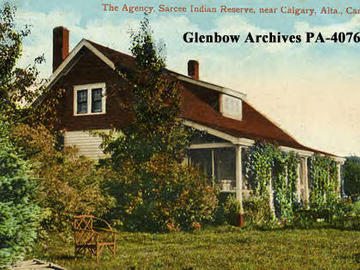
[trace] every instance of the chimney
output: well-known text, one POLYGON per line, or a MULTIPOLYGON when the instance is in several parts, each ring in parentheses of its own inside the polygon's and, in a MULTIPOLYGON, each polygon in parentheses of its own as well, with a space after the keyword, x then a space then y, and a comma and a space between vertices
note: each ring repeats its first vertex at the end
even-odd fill
POLYGON ((60 26, 53 29, 53 72, 57 69, 66 57, 68 56, 69 52, 69 30, 61 26, 60 26))
POLYGON ((188 76, 192 77, 194 79, 198 80, 199 78, 199 62, 195 60, 189 60, 188 63, 188 76))

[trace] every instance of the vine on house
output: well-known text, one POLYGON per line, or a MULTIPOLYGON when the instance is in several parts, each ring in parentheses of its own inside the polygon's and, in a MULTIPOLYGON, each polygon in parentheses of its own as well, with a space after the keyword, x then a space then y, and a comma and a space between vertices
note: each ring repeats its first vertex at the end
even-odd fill
POLYGON ((286 219, 293 219, 293 208, 297 200, 296 191, 297 187, 298 171, 299 156, 293 152, 285 153, 278 149, 277 153, 274 157, 273 177, 274 187, 274 201, 276 213, 279 218, 286 219))
POLYGON ((274 204, 276 217, 283 219, 291 219, 293 216, 293 206, 297 200, 296 193, 296 187, 298 175, 298 169, 299 156, 292 152, 288 153, 284 153, 276 146, 270 143, 256 142, 253 146, 249 148, 248 161, 246 165, 251 186, 254 191, 254 195, 270 200, 270 204, 274 204), (273 201, 269 199, 273 196, 273 201))
MULTIPOLYGON (((282 220, 289 220, 293 219, 295 206, 300 203, 297 194, 297 186, 299 165, 300 159, 299 155, 293 152, 284 153, 278 147, 269 143, 257 142, 249 148, 248 156, 246 166, 250 184, 255 196, 270 200, 270 209, 274 205, 276 217, 282 220)), ((317 154, 309 158, 310 203, 310 207, 330 208, 336 205, 338 194, 337 185, 338 173, 336 161, 329 157, 323 156, 317 154)))
POLYGON ((331 207, 337 201, 338 193, 337 188, 337 184, 338 174, 337 165, 335 161, 329 157, 317 155, 315 155, 309 159, 309 164, 310 196, 310 201, 311 207, 331 207))

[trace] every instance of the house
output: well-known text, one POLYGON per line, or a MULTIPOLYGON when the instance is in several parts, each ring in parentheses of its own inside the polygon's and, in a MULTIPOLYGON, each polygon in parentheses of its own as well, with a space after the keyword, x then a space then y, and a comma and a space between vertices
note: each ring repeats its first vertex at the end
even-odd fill
MULTIPOLYGON (((301 161, 298 167, 298 199, 308 200, 309 194, 309 188, 307 168, 307 158, 315 153, 326 155, 329 154, 304 146, 257 110, 246 100, 246 95, 237 91, 202 81, 199 77, 199 65, 198 61, 190 60, 188 64, 188 76, 169 71, 181 83, 181 95, 183 99, 181 114, 184 125, 205 132, 206 136, 192 142, 188 150, 188 161, 199 166, 210 177, 221 184, 224 192, 234 192, 241 203, 243 197, 248 191, 245 174, 242 168, 244 153, 256 140, 264 140, 277 143, 285 151, 294 151, 300 155, 301 161)), ((130 121, 130 114, 121 110, 119 104, 122 98, 117 90, 125 85, 115 68, 116 63, 129 67, 134 65, 133 57, 106 47, 86 39, 81 40, 69 54, 69 31, 63 27, 56 27, 53 32, 53 72, 48 83, 49 92, 65 88, 65 93, 59 104, 60 129, 64 130, 64 145, 77 145, 80 153, 92 158, 99 158, 102 154, 99 144, 102 140, 89 134, 88 130, 108 130, 112 128, 120 129, 130 121)), ((338 170, 343 159, 332 155, 338 161, 338 170)), ((337 182, 340 188, 340 174, 337 182)))

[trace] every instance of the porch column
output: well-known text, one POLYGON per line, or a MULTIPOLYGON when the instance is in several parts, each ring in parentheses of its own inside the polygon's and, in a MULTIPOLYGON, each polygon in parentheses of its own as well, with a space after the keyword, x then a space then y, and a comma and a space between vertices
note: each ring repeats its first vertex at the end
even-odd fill
POLYGON ((240 204, 240 213, 243 214, 243 203, 242 205, 243 199, 243 192, 242 188, 243 184, 242 173, 242 148, 240 145, 236 145, 236 149, 235 147, 236 153, 236 197, 240 204))
POLYGON ((337 192, 338 192, 340 196, 342 196, 342 192, 341 177, 341 167, 342 163, 341 162, 337 162, 337 169, 338 175, 337 192))
POLYGON ((308 161, 307 163, 308 157, 305 157, 304 164, 304 188, 305 198, 305 202, 308 203, 309 201, 309 197, 310 193, 308 177, 308 161))
POLYGON ((271 215, 273 219, 275 218, 275 214, 274 199, 273 193, 274 193, 272 185, 272 178, 271 178, 268 185, 267 190, 268 188, 269 198, 269 207, 271 215))
POLYGON ((301 161, 302 163, 301 158, 299 162, 297 165, 297 176, 298 174, 297 178, 296 193, 297 198, 300 203, 301 200, 301 172, 302 174, 301 169, 301 161))

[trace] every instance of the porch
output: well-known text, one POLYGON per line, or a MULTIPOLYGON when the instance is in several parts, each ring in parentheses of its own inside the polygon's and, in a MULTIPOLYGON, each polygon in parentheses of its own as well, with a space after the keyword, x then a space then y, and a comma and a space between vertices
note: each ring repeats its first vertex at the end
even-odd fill
MULTIPOLYGON (((249 196, 251 192, 251 185, 245 165, 246 160, 249 147, 253 145, 256 141, 248 139, 234 137, 225 133, 203 126, 193 123, 187 122, 188 126, 196 129, 202 131, 205 135, 195 138, 188 149, 186 162, 195 166, 206 175, 211 183, 220 185, 221 192, 231 193, 235 194, 240 204, 240 210, 243 214, 243 199, 249 196)), ((295 152, 300 158, 298 165, 296 191, 297 200, 305 203, 309 202, 310 190, 308 160, 314 153, 314 152, 282 146, 280 146, 280 150, 284 152, 295 152)), ((340 193, 341 187, 341 176, 340 169, 343 162, 343 158, 335 158, 337 165, 337 189, 340 193)), ((272 197, 272 183, 270 183, 269 188, 272 197)))

